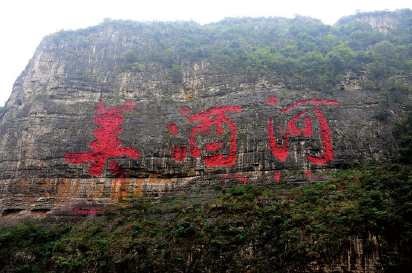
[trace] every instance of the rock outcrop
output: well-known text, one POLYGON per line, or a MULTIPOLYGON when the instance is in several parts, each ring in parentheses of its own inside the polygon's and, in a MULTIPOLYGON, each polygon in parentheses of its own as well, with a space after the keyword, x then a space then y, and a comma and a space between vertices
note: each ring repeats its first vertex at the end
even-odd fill
POLYGON ((384 162, 396 155, 396 146, 391 132, 393 123, 400 117, 410 97, 403 93, 397 101, 388 98, 386 93, 357 87, 335 88, 324 91, 307 88, 290 88, 277 73, 248 74, 216 68, 212 59, 199 53, 199 58, 184 58, 186 52, 180 51, 182 58, 167 65, 157 63, 155 52, 171 55, 166 45, 174 44, 174 37, 184 38, 195 30, 208 33, 204 39, 215 39, 209 43, 218 44, 224 41, 214 36, 213 29, 190 23, 163 24, 159 23, 107 22, 98 26, 79 31, 58 33, 45 38, 15 84, 11 96, 0 116, 0 168, 1 210, 3 215, 68 214, 85 213, 89 207, 96 208, 121 199, 139 196, 157 196, 166 192, 173 194, 185 194, 193 188, 208 188, 215 183, 297 183, 324 179, 332 170, 370 161, 384 162))

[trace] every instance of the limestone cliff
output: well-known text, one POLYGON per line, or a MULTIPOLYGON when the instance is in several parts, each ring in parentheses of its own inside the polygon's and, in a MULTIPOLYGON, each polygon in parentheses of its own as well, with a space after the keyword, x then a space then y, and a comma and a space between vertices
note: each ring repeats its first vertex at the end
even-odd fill
MULTIPOLYGON (((304 32, 312 39, 328 39, 337 28, 326 26, 315 20, 299 17, 295 19, 270 18, 262 19, 230 19, 217 23, 203 26, 192 23, 143 23, 111 21, 83 30, 61 32, 45 37, 27 66, 14 85, 12 93, 0 117, 0 170, 1 210, 4 215, 45 213, 52 214, 72 214, 84 207, 104 205, 120 199, 136 196, 155 196, 165 193, 184 194, 192 188, 208 189, 216 183, 302 183, 313 180, 323 180, 332 170, 370 161, 385 162, 396 156, 396 146, 392 134, 392 126, 403 114, 410 101, 410 92, 403 91, 401 85, 390 89, 371 87, 366 84, 372 74, 365 73, 364 69, 344 66, 329 79, 316 79, 333 69, 306 74, 313 66, 307 58, 297 63, 309 64, 307 70, 295 69, 287 63, 276 66, 277 50, 286 56, 298 48, 298 52, 307 52, 306 44, 300 46, 299 28, 314 27, 304 32), (273 63, 265 64, 266 55, 274 58, 273 63), (317 86, 321 80, 326 84, 317 86)), ((321 53, 335 63, 337 59, 327 52, 321 53)))

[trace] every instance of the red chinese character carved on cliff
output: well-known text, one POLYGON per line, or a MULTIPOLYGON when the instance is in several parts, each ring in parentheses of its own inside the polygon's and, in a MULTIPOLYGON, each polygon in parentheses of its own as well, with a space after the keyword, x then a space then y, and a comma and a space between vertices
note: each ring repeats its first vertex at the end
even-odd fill
MULTIPOLYGON (((289 138, 302 136, 308 138, 313 136, 313 117, 316 118, 319 130, 321 146, 321 155, 307 155, 307 160, 313 164, 321 166, 330 162, 333 158, 333 147, 331 133, 326 117, 320 108, 320 106, 337 106, 338 104, 336 100, 323 99, 305 99, 303 100, 299 100, 279 110, 283 113, 288 113, 302 106, 311 106, 312 110, 303 110, 294 115, 287 123, 287 127, 282 137, 282 144, 278 144, 278 139, 275 135, 274 123, 272 118, 269 119, 267 125, 268 139, 268 143, 273 156, 278 160, 282 162, 285 162, 288 156, 289 142, 289 138), (297 123, 301 121, 303 126, 299 127, 297 123)), ((270 97, 266 100, 266 104, 273 106, 278 102, 276 97, 270 97)))
POLYGON ((108 162, 108 168, 114 175, 123 175, 119 164, 115 161, 109 161, 112 159, 123 157, 130 158, 136 160, 139 158, 140 154, 137 150, 129 147, 123 147, 119 139, 119 134, 121 133, 124 120, 123 113, 131 111, 135 107, 135 103, 132 101, 127 101, 119 106, 106 106, 102 100, 97 105, 94 120, 97 127, 94 131, 95 140, 89 144, 90 151, 77 153, 68 153, 64 156, 66 161, 73 164, 89 164, 89 175, 96 176, 102 175, 106 162, 108 162))
MULTIPOLYGON (((203 150, 204 154, 203 159, 206 167, 231 167, 236 163, 237 151, 237 125, 226 115, 229 113, 237 113, 242 111, 240 106, 229 105, 229 106, 212 107, 202 112, 194 114, 191 113, 191 109, 187 107, 181 107, 180 112, 188 121, 194 125, 191 129, 188 141, 189 141, 189 152, 192 157, 196 158, 200 158, 203 150), (223 137, 225 133, 229 133, 229 138, 228 143, 221 141, 215 141, 207 143, 202 147, 199 146, 197 139, 200 136, 213 135, 213 128, 216 136, 223 137)), ((183 161, 186 156, 186 147, 181 147, 175 146, 172 151, 172 157, 177 161, 183 161)), ((178 129, 175 123, 170 123, 167 128, 172 135, 177 135, 178 129)))

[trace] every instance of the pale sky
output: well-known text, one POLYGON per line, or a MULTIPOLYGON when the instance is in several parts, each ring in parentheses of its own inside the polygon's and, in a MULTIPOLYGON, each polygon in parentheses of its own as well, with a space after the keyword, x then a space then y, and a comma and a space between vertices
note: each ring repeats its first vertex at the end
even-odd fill
POLYGON ((404 8, 412 8, 412 0, 272 0, 133 0, 4 0, 0 1, 0 31, 1 35, 0 52, 0 106, 4 104, 10 93, 14 82, 26 65, 43 37, 51 33, 64 29, 74 29, 88 27, 102 22, 104 18, 119 19, 128 19, 140 21, 150 21, 193 20, 203 24, 220 20, 227 17, 252 16, 273 16, 292 17, 299 15, 317 18, 328 24, 333 24, 342 16, 353 14, 359 11, 392 10, 404 8))

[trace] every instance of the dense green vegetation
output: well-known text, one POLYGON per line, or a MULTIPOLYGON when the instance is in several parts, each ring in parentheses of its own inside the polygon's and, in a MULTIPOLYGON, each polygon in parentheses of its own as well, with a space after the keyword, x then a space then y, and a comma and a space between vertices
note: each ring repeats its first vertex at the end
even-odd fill
POLYGON ((399 150, 399 162, 401 163, 408 164, 412 164, 412 111, 409 111, 409 113, 406 119, 398 123, 395 128, 394 133, 395 138, 397 141, 398 146, 399 150))
MULTIPOLYGON (((120 59, 116 59, 113 63, 119 66, 121 70, 139 72, 149 70, 154 64, 168 71, 169 77, 176 82, 182 81, 183 67, 202 62, 210 64, 209 69, 217 73, 238 73, 251 80, 261 76, 275 77, 289 88, 329 90, 342 88, 342 82, 346 80, 354 80, 364 89, 389 91, 393 90, 410 91, 412 68, 412 10, 405 9, 394 12, 386 12, 362 13, 341 19, 337 24, 330 26, 312 18, 298 16, 293 19, 279 18, 229 18, 215 23, 200 25, 194 22, 142 22, 107 20, 98 26, 79 31, 63 31, 52 37, 57 41, 62 40, 68 41, 78 48, 87 48, 90 40, 95 38, 96 32, 118 30, 125 38, 120 59), (382 21, 382 25, 375 24, 382 21)), ((117 69, 114 65, 110 69, 117 69)))
POLYGON ((339 257, 346 257, 349 246, 355 238, 365 240, 362 246, 366 258, 376 252, 385 272, 412 272, 412 172, 410 168, 395 165, 390 167, 342 171, 328 182, 311 184, 293 189, 287 186, 239 186, 229 189, 209 200, 199 201, 189 198, 166 197, 160 200, 136 200, 113 209, 103 216, 85 218, 78 220, 49 220, 25 222, 12 227, 0 228, 0 272, 226 272, 307 272, 316 271, 314 265, 329 265, 339 257))
POLYGON ((129 48, 124 54, 123 69, 133 71, 143 71, 147 65, 156 64, 162 66, 170 71, 173 80, 181 80, 182 67, 197 62, 206 61, 211 64, 210 69, 222 73, 240 73, 250 79, 264 75, 275 76, 290 88, 308 88, 324 90, 340 88, 343 80, 354 79, 365 89, 382 90, 410 90, 410 79, 412 71, 412 53, 411 49, 412 37, 412 10, 401 10, 396 12, 378 12, 370 14, 360 14, 345 18, 333 26, 325 25, 318 20, 299 16, 293 19, 277 18, 252 18, 228 19, 215 23, 202 26, 192 22, 170 23, 140 23, 124 21, 108 21, 99 27, 109 26, 127 30, 136 47, 129 48), (388 27, 384 29, 372 26, 368 19, 368 15, 383 21, 387 20, 388 27), (147 42, 141 43, 142 37, 147 42), (138 37, 135 42, 132 37, 138 37))

